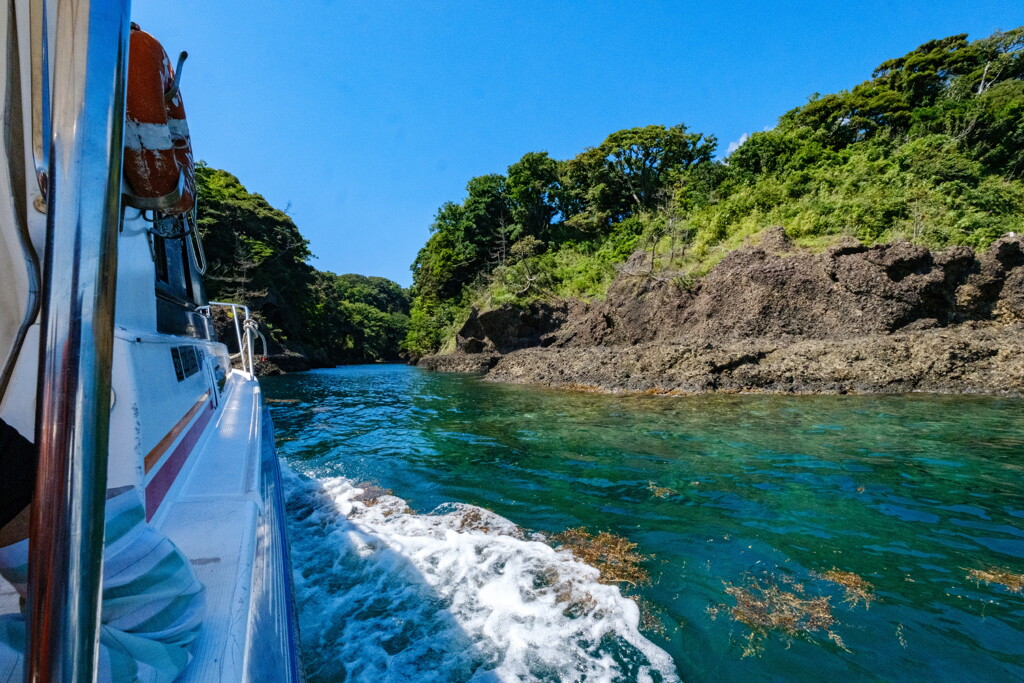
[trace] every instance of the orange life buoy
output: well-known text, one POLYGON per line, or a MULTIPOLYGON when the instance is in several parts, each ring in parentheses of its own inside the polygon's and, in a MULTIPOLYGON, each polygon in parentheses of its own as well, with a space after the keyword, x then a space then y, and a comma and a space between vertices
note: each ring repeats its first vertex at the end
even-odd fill
POLYGON ((139 208, 157 208, 165 214, 182 214, 191 210, 195 202, 194 163, 185 112, 180 91, 176 90, 170 98, 165 97, 174 83, 174 73, 167 55, 159 41, 133 24, 130 36, 126 117, 124 135, 124 164, 125 174, 139 208))

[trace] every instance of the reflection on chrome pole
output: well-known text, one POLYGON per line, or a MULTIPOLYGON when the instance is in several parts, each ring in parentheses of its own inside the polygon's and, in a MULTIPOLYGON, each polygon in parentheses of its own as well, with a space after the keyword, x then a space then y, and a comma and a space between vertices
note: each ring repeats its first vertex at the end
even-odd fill
MULTIPOLYGON (((93 681, 96 673, 103 544, 110 382, 120 190, 129 10, 127 0, 58 0, 53 71, 52 113, 47 202, 48 206, 36 436, 40 454, 40 470, 32 513, 31 534, 28 680, 43 682, 93 681)), ((45 16, 35 26, 46 26, 45 16)))

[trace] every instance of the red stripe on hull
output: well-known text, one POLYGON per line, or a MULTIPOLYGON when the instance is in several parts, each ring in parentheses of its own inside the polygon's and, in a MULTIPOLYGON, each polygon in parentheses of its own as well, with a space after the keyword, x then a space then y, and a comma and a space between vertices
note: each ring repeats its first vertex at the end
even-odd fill
POLYGON ((178 437, 188 424, 202 408, 204 403, 210 396, 210 390, 203 394, 183 417, 160 441, 144 459, 144 470, 147 475, 159 461, 170 446, 178 437))
POLYGON ((147 521, 151 520, 153 516, 161 504, 210 420, 214 411, 214 406, 211 401, 167 460, 147 485, 145 492, 147 521))

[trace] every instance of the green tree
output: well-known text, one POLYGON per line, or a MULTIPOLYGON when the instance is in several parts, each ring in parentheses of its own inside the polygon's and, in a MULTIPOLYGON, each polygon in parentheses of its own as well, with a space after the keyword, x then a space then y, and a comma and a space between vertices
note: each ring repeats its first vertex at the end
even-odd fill
POLYGON ((234 175, 199 163, 196 169, 198 213, 198 223, 209 265, 205 280, 211 298, 243 303, 260 312, 264 319, 288 338, 301 338, 304 322, 303 310, 314 276, 314 269, 306 263, 311 256, 307 241, 287 214, 271 206, 261 195, 248 192, 234 175))
POLYGON ((458 295, 465 284, 472 280, 478 250, 464 235, 464 211, 461 205, 449 202, 441 207, 431 227, 432 235, 418 253, 412 266, 414 295, 447 299, 458 295))
POLYGON ((498 173, 472 178, 467 185, 467 197, 463 204, 463 236, 475 247, 477 270, 504 262, 511 239, 512 221, 506 186, 506 178, 498 173))
POLYGON ((552 238, 553 221, 558 212, 555 198, 559 189, 559 163, 548 156, 547 152, 531 152, 524 155, 520 160, 508 167, 506 185, 510 216, 512 221, 508 234, 510 240, 514 241, 526 236, 532 236, 544 242, 552 238))
POLYGON ((341 276, 315 270, 307 262, 311 257, 308 245, 289 215, 271 206, 262 196, 248 192, 234 175, 199 163, 196 171, 200 227, 209 266, 205 281, 211 298, 246 304, 271 333, 274 343, 305 354, 316 365, 328 365, 342 362, 395 360, 408 329, 409 292, 385 278, 349 274, 341 276))
POLYGON ((610 134, 600 146, 585 151, 565 164, 562 179, 563 188, 559 196, 559 209, 569 223, 587 232, 606 233, 610 226, 637 212, 654 208, 658 202, 661 191, 677 180, 682 173, 699 164, 710 163, 718 141, 712 136, 688 132, 684 124, 669 127, 654 125, 623 130, 610 134))
POLYGON ((383 277, 352 274, 346 274, 335 277, 334 284, 340 300, 366 304, 384 312, 408 314, 411 302, 409 292, 396 283, 383 277))

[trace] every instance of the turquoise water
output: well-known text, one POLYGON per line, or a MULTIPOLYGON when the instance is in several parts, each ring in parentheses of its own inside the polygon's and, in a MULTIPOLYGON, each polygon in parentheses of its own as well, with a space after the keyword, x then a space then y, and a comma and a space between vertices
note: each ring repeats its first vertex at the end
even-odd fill
MULTIPOLYGON (((357 366, 270 378, 262 383, 272 404, 280 454, 295 470, 321 481, 337 475, 386 487, 423 513, 451 501, 484 507, 527 529, 548 533, 581 526, 626 536, 647 556, 652 583, 627 592, 644 599, 661 628, 648 624, 643 635, 670 654, 682 680, 1024 680, 1024 596, 968 577, 969 570, 996 568, 1024 574, 1024 401, 998 398, 925 396, 865 397, 708 396, 685 398, 603 396, 485 383, 470 376, 431 374, 404 366, 357 366), (728 586, 749 587, 754 582, 811 598, 827 597, 838 645, 823 628, 788 637, 772 630, 745 656, 750 629, 729 616, 736 597, 725 593, 728 586), (855 573, 874 586, 870 605, 845 603, 843 589, 819 576, 832 568, 855 573)), ((317 642, 316 599, 301 606, 304 643, 317 642)), ((307 654, 307 666, 318 672, 333 654, 322 646, 307 654)), ((311 568, 296 566, 297 575, 312 575, 311 568)), ((292 535, 308 533, 296 522, 292 535)), ((567 679, 565 670, 548 680, 567 679)))

